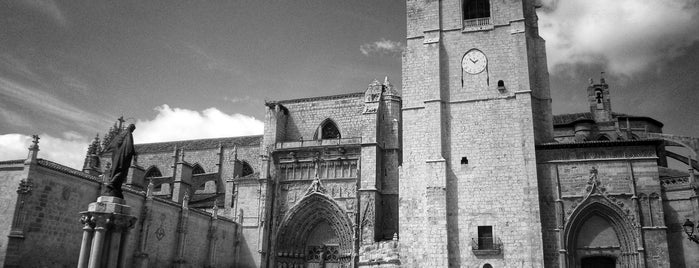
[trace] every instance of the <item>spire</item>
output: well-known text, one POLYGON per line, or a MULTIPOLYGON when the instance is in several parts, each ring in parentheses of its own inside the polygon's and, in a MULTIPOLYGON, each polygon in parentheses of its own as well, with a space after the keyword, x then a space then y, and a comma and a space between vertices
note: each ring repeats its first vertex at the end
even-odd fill
POLYGON ((37 155, 38 155, 39 147, 38 145, 40 137, 37 135, 32 135, 32 143, 28 148, 29 152, 26 161, 25 159, 25 164, 27 164, 36 163, 37 155))
POLYGON ((386 95, 398 95, 398 93, 390 82, 388 76, 385 76, 384 82, 383 84, 385 91, 386 95))
POLYGON ((115 137, 119 134, 120 130, 115 120, 115 123, 103 137, 102 145, 101 150, 102 151, 106 150, 107 148, 115 137))
POLYGON ((99 160, 98 155, 101 151, 100 146, 99 134, 96 134, 96 136, 88 147, 84 162, 83 171, 88 173, 92 173, 92 171, 96 171, 96 169, 99 165, 99 160))
POLYGON ((88 150, 88 154, 97 154, 99 153, 99 149, 100 143, 99 134, 96 134, 91 144, 89 145, 88 150))
POLYGON ((179 160, 178 158, 179 162, 185 162, 185 149, 184 147, 180 149, 179 160))

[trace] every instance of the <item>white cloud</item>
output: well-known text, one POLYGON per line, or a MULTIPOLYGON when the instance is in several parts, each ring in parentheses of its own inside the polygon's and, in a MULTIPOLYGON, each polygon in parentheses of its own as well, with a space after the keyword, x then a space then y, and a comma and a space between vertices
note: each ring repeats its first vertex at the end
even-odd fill
POLYGON ((165 104, 155 108, 158 113, 154 119, 150 120, 139 120, 135 123, 137 128, 134 132, 134 138, 136 143, 144 143, 194 139, 238 136, 253 135, 260 135, 263 131, 264 123, 252 117, 240 114, 236 114, 228 115, 215 108, 209 108, 200 112, 181 108, 171 108, 165 104))
POLYGON ((541 35, 547 42, 547 54, 550 67, 554 70, 558 64, 599 63, 606 64, 610 72, 617 74, 630 75, 659 66, 673 58, 683 55, 686 48, 699 40, 699 5, 693 0, 614 0, 546 0, 538 15, 540 19, 539 24, 541 35))
MULTIPOLYGON (((45 134, 40 134, 38 157, 52 161, 78 170, 82 169, 84 158, 89 143, 89 139, 74 132, 65 132, 62 137, 55 137, 45 134)), ((0 135, 0 151, 3 151, 0 155, 0 161, 7 160, 26 159, 32 138, 27 134, 8 134, 0 135)))
MULTIPOLYGON (((200 112, 196 111, 178 108, 171 108, 167 105, 162 105, 155 109, 158 113, 153 120, 136 120, 137 128, 134 133, 135 143, 163 142, 167 141, 252 135, 260 135, 263 131, 263 122, 252 117, 240 114, 228 115, 215 108, 209 108, 200 112)), ((39 157, 80 170, 83 164, 86 150, 93 137, 87 137, 75 132, 64 132, 61 137, 56 137, 46 134, 41 134, 39 144, 40 149, 39 157)), ((0 161, 6 160, 25 159, 28 153, 28 148, 31 143, 31 136, 22 134, 5 134, 0 136, 0 161)))
POLYGON ((404 50, 404 46, 401 42, 393 41, 382 38, 381 40, 370 43, 364 44, 360 46, 360 50, 364 55, 369 56, 373 54, 395 56, 400 56, 403 50, 404 50))

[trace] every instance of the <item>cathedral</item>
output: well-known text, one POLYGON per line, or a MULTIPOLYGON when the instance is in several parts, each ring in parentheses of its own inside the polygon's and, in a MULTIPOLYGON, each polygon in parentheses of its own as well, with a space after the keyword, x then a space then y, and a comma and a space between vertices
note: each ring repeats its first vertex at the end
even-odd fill
MULTIPOLYGON (((346 94, 266 102, 263 135, 138 144, 123 194, 137 219, 123 240, 125 255, 115 267, 483 267, 557 267, 561 268, 652 267, 699 267, 699 239, 693 234, 699 213, 696 179, 699 139, 662 133, 663 124, 651 117, 623 114, 612 110, 614 90, 603 77, 589 81, 587 92, 588 112, 552 115, 545 45, 537 30, 536 0, 408 0, 406 45, 402 67, 402 89, 395 88, 387 77, 346 94), (683 170, 668 169, 668 157, 684 163, 683 170)), ((111 164, 109 155, 101 152, 126 127, 119 121, 104 135, 90 143, 82 170, 75 170, 38 157, 39 137, 35 137, 26 159, 0 162, 0 183, 3 217, 0 221, 0 263, 6 267, 51 267, 76 266, 81 234, 85 229, 78 220, 88 204, 96 199, 111 164)))

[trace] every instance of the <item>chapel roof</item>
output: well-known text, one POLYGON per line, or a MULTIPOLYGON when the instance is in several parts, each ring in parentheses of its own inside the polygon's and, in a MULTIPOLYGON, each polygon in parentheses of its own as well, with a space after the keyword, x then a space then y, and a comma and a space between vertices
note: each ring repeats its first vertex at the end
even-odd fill
POLYGON ((184 148, 187 150, 197 150, 214 149, 220 146, 228 148, 236 146, 260 146, 262 139, 262 135, 256 135, 252 136, 231 137, 221 138, 201 139, 152 143, 136 144, 136 150, 139 154, 146 153, 173 151, 175 147, 180 148, 184 148))
MULTIPOLYGON (((595 121, 591 112, 584 112, 582 113, 574 113, 555 115, 553 117, 553 125, 556 126, 563 125, 567 125, 575 122, 584 120, 589 121, 595 121)), ((662 123, 652 118, 644 116, 638 116, 621 113, 612 112, 612 118, 621 118, 638 119, 650 121, 661 127, 664 125, 662 123)))

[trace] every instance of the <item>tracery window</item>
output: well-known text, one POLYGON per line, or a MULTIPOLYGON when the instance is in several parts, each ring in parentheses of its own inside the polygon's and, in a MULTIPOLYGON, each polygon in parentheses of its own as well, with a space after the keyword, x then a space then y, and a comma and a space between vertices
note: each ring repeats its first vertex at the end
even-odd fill
POLYGON ((205 173, 204 169, 198 164, 195 164, 192 169, 192 173, 193 175, 205 173))
POLYGON ((341 135, 339 129, 335 123, 332 120, 328 119, 321 124, 316 134, 316 139, 337 139, 341 138, 341 135))
POLYGON ((243 161, 242 162, 242 168, 241 177, 243 177, 254 173, 254 171, 252 167, 247 162, 243 161))

